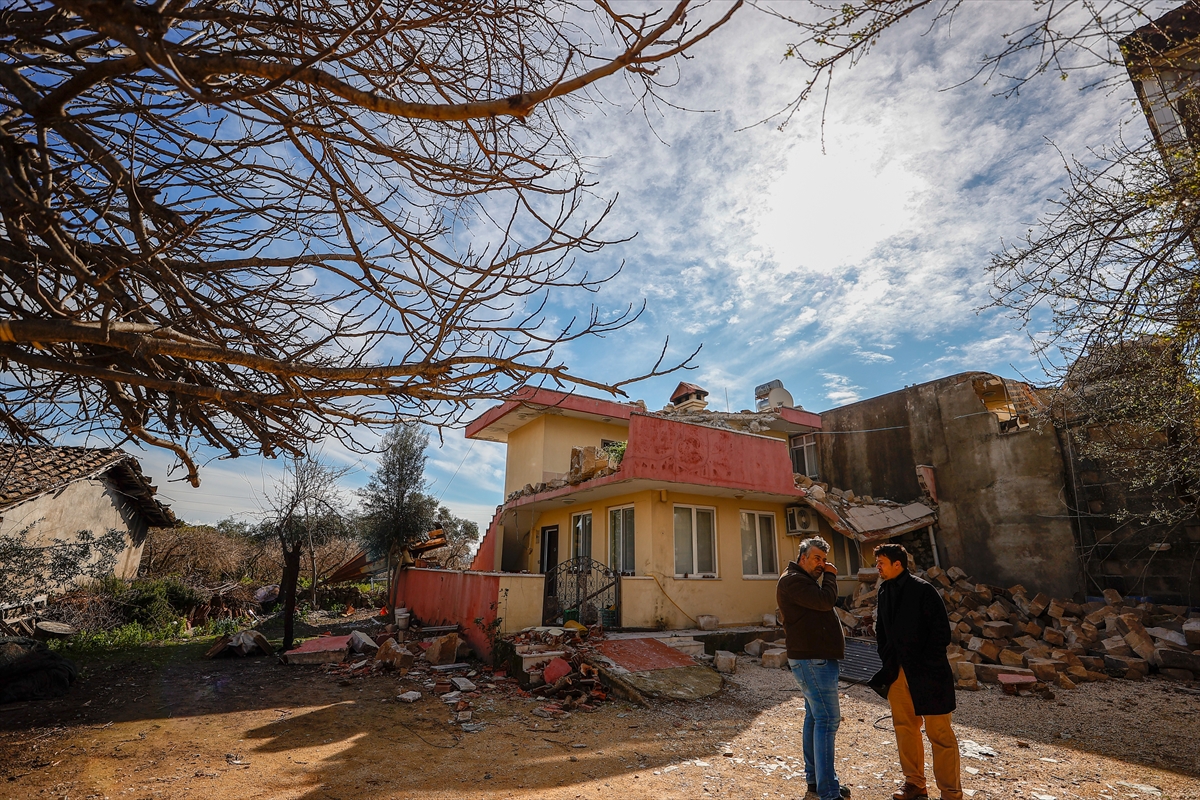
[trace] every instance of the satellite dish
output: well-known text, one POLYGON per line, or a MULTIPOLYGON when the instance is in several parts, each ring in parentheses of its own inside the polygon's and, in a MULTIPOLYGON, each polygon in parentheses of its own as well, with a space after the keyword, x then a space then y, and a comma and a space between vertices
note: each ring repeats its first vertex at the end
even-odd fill
POLYGON ((794 400, 791 394, 781 386, 770 390, 767 397, 767 408, 777 408, 781 406, 785 406, 790 408, 794 406, 794 400))

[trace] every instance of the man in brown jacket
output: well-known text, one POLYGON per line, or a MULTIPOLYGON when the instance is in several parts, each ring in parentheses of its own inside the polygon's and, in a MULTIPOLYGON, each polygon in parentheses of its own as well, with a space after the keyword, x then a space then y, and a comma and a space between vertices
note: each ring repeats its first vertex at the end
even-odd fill
POLYGON ((797 561, 790 563, 777 585, 777 602, 785 629, 789 664, 805 698, 805 715, 803 727, 803 751, 808 789, 821 800, 837 800, 850 797, 850 789, 841 786, 835 768, 834 745, 841 718, 838 690, 839 661, 844 658, 845 644, 841 624, 833 609, 837 598, 837 568, 826 561, 830 546, 822 537, 812 537, 801 542, 797 561))

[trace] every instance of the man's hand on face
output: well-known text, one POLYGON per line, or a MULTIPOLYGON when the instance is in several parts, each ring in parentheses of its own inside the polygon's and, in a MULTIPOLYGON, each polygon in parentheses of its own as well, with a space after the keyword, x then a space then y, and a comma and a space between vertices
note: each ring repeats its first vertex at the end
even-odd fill
POLYGON ((823 574, 828 573, 837 574, 837 567, 826 561, 826 554, 818 548, 813 547, 804 556, 800 558, 798 563, 801 568, 815 579, 820 580, 823 574))

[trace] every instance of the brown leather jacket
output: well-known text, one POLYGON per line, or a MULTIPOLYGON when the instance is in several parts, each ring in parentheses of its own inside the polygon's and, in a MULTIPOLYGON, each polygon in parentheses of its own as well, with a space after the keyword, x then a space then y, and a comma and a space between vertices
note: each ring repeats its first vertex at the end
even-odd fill
POLYGON ((824 573, 820 583, 792 561, 777 583, 777 604, 783 618, 789 659, 821 659, 842 660, 845 654, 845 640, 840 622, 833 608, 838 596, 837 579, 833 573, 824 573))

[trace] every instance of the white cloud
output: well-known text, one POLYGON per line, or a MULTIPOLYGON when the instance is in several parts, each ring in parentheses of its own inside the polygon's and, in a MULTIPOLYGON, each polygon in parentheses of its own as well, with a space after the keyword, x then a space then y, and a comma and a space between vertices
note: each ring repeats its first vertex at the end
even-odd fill
POLYGON ((823 371, 819 373, 825 380, 826 398, 836 405, 843 405, 861 400, 861 391, 863 387, 853 384, 848 376, 823 371))
POLYGON ((886 363, 893 362, 894 358, 886 354, 872 351, 868 351, 859 349, 854 351, 854 355, 866 363, 886 363))

